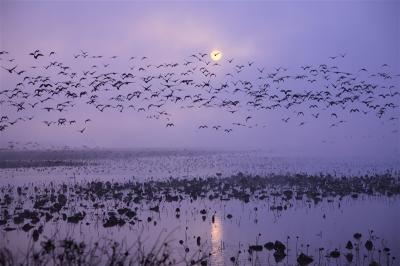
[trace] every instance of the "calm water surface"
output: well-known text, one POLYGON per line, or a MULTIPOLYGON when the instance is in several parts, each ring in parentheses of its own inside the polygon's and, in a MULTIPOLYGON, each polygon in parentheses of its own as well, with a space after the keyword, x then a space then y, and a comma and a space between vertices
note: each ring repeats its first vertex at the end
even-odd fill
MULTIPOLYGON (((279 240, 288 245, 288 256, 279 264, 286 265, 296 265, 296 254, 302 252, 312 255, 316 263, 328 252, 337 249, 345 251, 346 241, 353 240, 353 233, 362 232, 364 242, 372 235, 377 250, 387 246, 391 248, 393 254, 400 260, 400 201, 400 197, 372 196, 363 195, 357 198, 345 197, 341 200, 335 199, 331 200, 325 199, 316 205, 305 200, 294 200, 290 202, 291 207, 282 211, 270 210, 274 200, 253 200, 247 203, 236 200, 227 201, 202 199, 192 201, 185 199, 179 202, 160 202, 160 212, 149 211, 151 205, 141 204, 137 206, 141 211, 138 215, 143 222, 110 228, 103 228, 102 212, 115 211, 116 207, 112 200, 105 202, 105 208, 95 211, 80 224, 71 224, 61 220, 44 224, 44 236, 60 239, 70 237, 92 243, 101 239, 114 239, 129 244, 135 243, 140 236, 148 248, 155 244, 158 237, 178 247, 171 252, 178 257, 188 256, 180 246, 179 239, 192 250, 198 250, 196 238, 201 237, 201 250, 212 254, 209 261, 214 265, 231 264, 230 258, 234 257, 243 265, 272 265, 276 264, 271 252, 264 251, 248 254, 249 245, 259 244, 263 245, 269 241, 279 240), (176 208, 180 208, 180 217, 176 218, 176 208), (201 215, 200 210, 206 210, 206 215, 201 215), (319 251, 321 247, 325 248, 321 255, 319 251)), ((359 175, 388 172, 398 173, 400 165, 399 161, 393 160, 309 158, 274 156, 261 152, 159 151, 124 152, 88 152, 70 151, 68 152, 49 152, 26 154, 22 156, 0 154, 3 160, 68 160, 84 162, 85 166, 68 166, 0 169, 0 183, 2 187, 32 183, 36 185, 63 182, 71 184, 94 180, 114 180, 118 181, 160 179, 171 177, 188 178, 220 175, 227 176, 241 172, 248 174, 266 175, 272 173, 296 173, 344 175, 359 175)), ((22 253, 29 247, 30 235, 21 230, 9 231, 0 231, 0 246, 9 248, 15 253, 22 253)), ((324 260, 324 265, 344 264, 346 258, 342 257, 337 260, 324 260)), ((81 204, 73 207, 73 212, 86 209, 81 204)))

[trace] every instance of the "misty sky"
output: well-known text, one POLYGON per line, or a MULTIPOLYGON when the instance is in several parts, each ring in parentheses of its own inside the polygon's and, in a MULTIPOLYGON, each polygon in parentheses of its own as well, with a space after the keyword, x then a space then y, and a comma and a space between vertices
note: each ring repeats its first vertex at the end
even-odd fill
MULTIPOLYGON (((388 64, 390 73, 400 74, 400 1, 317 2, 313 1, 261 2, 166 2, 111 2, 77 1, 71 2, 29 1, 0 1, 0 50, 7 50, 19 67, 31 65, 33 61, 29 53, 37 49, 47 52, 55 51, 57 60, 76 65, 73 56, 83 50, 93 54, 118 57, 113 66, 118 71, 126 66, 130 57, 149 56, 149 62, 156 64, 166 62, 184 62, 191 54, 200 52, 209 53, 216 48, 223 53, 222 61, 230 58, 243 63, 254 61, 256 65, 271 71, 276 67, 283 66, 294 73, 303 65, 331 64, 330 57, 346 52, 346 57, 334 63, 348 72, 357 73, 364 67, 371 71, 380 71, 383 64, 388 64)), ((111 112, 101 113, 90 107, 80 107, 71 111, 75 118, 91 118, 92 122, 84 134, 77 133, 77 128, 46 127, 42 122, 41 113, 31 112, 38 118, 33 121, 19 124, 0 133, 2 147, 9 141, 35 141, 60 145, 135 148, 139 147, 253 149, 262 149, 276 153, 347 155, 358 154, 397 157, 400 150, 399 121, 389 122, 387 117, 380 119, 372 114, 368 115, 341 113, 346 121, 342 126, 331 128, 329 114, 318 119, 304 118, 306 125, 299 128, 299 119, 292 113, 294 123, 283 123, 281 118, 289 115, 283 111, 259 111, 251 113, 253 122, 257 127, 235 130, 229 134, 197 129, 200 124, 228 124, 232 122, 232 116, 217 109, 186 110, 171 106, 169 110, 173 115, 171 120, 176 126, 167 129, 164 121, 146 119, 145 115, 132 112, 111 112)), ((16 85, 6 71, 0 71, 2 90, 16 85)), ((2 66, 11 67, 15 64, 1 60, 2 66)), ((1 113, 10 114, 11 110, 3 105, 1 113)), ((390 116, 399 117, 399 108, 390 116)), ((224 82, 222 74, 217 82, 224 82)), ((400 97, 395 97, 395 101, 399 104, 400 97)))

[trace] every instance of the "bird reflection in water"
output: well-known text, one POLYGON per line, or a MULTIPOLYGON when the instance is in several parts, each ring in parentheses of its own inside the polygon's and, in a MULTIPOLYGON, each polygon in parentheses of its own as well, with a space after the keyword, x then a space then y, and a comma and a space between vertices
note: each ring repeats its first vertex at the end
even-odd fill
POLYGON ((212 265, 223 265, 224 261, 223 250, 224 250, 223 237, 223 229, 221 219, 217 215, 213 215, 211 226, 211 255, 212 253, 211 259, 212 265))

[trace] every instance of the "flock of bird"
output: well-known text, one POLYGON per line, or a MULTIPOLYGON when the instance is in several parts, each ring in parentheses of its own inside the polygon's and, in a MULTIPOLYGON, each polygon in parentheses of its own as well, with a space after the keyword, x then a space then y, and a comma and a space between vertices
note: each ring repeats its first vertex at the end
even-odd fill
POLYGON ((352 73, 339 68, 340 60, 344 60, 346 54, 328 57, 329 64, 305 65, 291 71, 287 68, 281 67, 272 68, 268 72, 266 67, 257 66, 254 62, 238 63, 236 59, 222 59, 218 61, 212 61, 207 53, 194 53, 181 62, 166 62, 159 64, 152 63, 146 56, 125 58, 114 56, 93 55, 86 51, 82 51, 63 61, 58 58, 58 54, 54 51, 46 52, 36 50, 28 54, 33 66, 23 67, 17 63, 10 53, 3 50, 0 54, 1 67, 3 79, 0 94, 0 132, 25 121, 38 120, 46 127, 57 126, 75 126, 78 133, 85 133, 87 128, 95 117, 82 117, 86 110, 82 106, 89 106, 100 114, 113 111, 122 113, 128 111, 142 113, 149 119, 159 119, 164 121, 166 128, 174 127, 173 112, 177 109, 186 109, 199 110, 212 108, 230 113, 233 121, 198 125, 199 130, 211 130, 229 133, 236 128, 250 128, 262 126, 256 118, 262 111, 277 111, 281 118, 282 123, 295 123, 302 127, 316 119, 326 120, 329 127, 336 127, 345 123, 355 115, 372 115, 394 124, 398 124, 397 110, 400 93, 394 84, 400 79, 400 74, 391 74, 389 65, 383 64, 375 72, 364 67, 352 73))

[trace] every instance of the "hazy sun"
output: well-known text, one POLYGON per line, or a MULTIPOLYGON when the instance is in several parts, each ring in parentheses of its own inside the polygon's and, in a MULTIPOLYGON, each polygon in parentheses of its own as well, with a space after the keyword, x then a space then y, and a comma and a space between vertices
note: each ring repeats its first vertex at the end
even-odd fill
POLYGON ((221 59, 222 55, 222 53, 221 52, 217 50, 213 50, 210 54, 210 56, 212 60, 217 61, 221 59))

